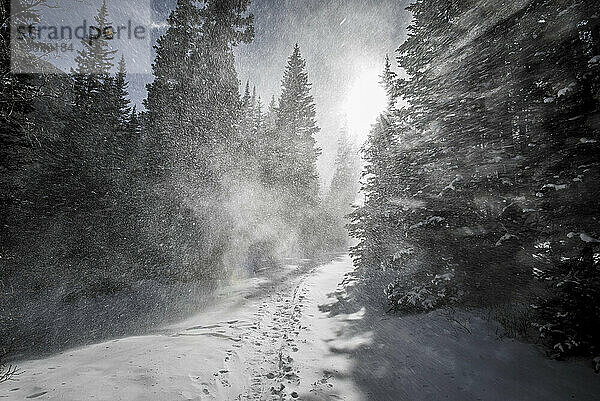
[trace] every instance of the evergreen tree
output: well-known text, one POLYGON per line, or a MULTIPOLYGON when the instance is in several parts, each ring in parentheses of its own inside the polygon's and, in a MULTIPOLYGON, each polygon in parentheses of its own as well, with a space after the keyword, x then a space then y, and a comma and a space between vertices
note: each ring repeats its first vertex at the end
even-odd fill
POLYGON ((224 195, 223 181, 237 170, 236 158, 239 154, 240 138, 235 128, 240 126, 241 102, 234 62, 233 48, 241 42, 248 41, 253 37, 252 16, 247 14, 248 1, 207 1, 198 5, 190 0, 180 0, 168 19, 169 29, 157 42, 156 57, 153 67, 155 79, 148 87, 148 97, 146 101, 148 128, 144 142, 146 171, 145 186, 160 194, 145 215, 153 229, 146 234, 152 237, 150 243, 161 244, 160 257, 179 274, 201 274, 200 269, 215 271, 228 237, 225 210, 217 200, 224 195), (179 260, 184 253, 187 260, 179 260))
POLYGON ((386 55, 385 62, 384 71, 381 76, 381 84, 384 88, 388 97, 388 110, 392 110, 394 107, 394 103, 398 96, 396 90, 397 82, 398 78, 396 73, 392 69, 390 60, 388 55, 386 55))
POLYGON ((275 127, 276 117, 277 107, 277 103, 275 95, 273 95, 269 103, 266 115, 267 116, 266 120, 269 127, 274 129, 275 127))
POLYGON ((140 138, 141 130, 141 125, 139 113, 137 112, 137 108, 135 105, 131 108, 131 112, 128 119, 125 124, 125 130, 129 138, 131 138, 137 142, 140 138))
MULTIPOLYGON (((111 49, 109 39, 102 34, 88 35, 81 40, 82 48, 78 50, 75 59, 77 65, 75 69, 71 72, 74 77, 74 89, 77 97, 76 102, 78 108, 83 113, 87 113, 91 116, 97 116, 97 105, 102 103, 102 96, 100 92, 106 93, 110 86, 110 72, 113 66, 113 61, 116 50, 111 49)), ((110 25, 106 1, 104 0, 96 16, 94 18, 95 26, 103 33, 110 25)), ((101 123, 102 117, 92 119, 93 123, 101 123)))
POLYGON ((357 265, 374 268, 380 268, 393 267, 396 260, 394 256, 397 250, 398 242, 395 237, 401 237, 401 221, 398 217, 398 207, 393 201, 397 193, 399 183, 393 167, 396 163, 395 145, 397 144, 397 134, 387 118, 381 117, 371 130, 367 143, 363 146, 362 153, 365 166, 363 173, 364 182, 361 191, 365 197, 364 204, 358 208, 351 214, 349 228, 351 235, 360 241, 351 251, 357 265))
MULTIPOLYGON (((44 6, 44 0, 36 3, 13 0, 0 0, 0 7, 0 77, 0 150, 0 253, 3 261, 10 260, 11 254, 24 236, 20 229, 23 221, 22 216, 29 211, 29 205, 24 198, 25 185, 30 167, 35 164, 34 155, 35 148, 44 133, 36 130, 33 126, 36 107, 42 97, 48 93, 47 77, 42 74, 21 74, 20 71, 30 72, 31 65, 40 68, 44 66, 31 50, 49 51, 47 46, 28 36, 16 42, 14 36, 11 43, 11 27, 19 25, 26 26, 40 22, 39 7, 44 6)), ((0 266, 0 270, 10 272, 8 267, 0 266)), ((48 101, 49 108, 53 106, 54 102, 48 101)))
MULTIPOLYGON (((552 287, 542 301, 540 331, 560 355, 594 351, 599 345, 592 340, 591 321, 597 319, 598 309, 584 305, 597 305, 597 264, 591 256, 596 246, 597 186, 592 184, 599 174, 594 158, 597 153, 598 74, 598 22, 588 6, 574 7, 567 0, 531 1, 501 9, 480 6, 480 2, 422 1, 410 5, 414 17, 408 40, 399 47, 398 62, 411 79, 396 81, 394 97, 403 97, 408 107, 388 111, 389 124, 375 126, 365 150, 366 167, 365 204, 354 212, 351 229, 360 242, 352 252, 359 266, 417 266, 418 279, 424 287, 406 288, 396 282, 389 291, 393 308, 404 307, 407 292, 427 294, 421 306, 426 309, 438 304, 445 288, 435 288, 436 277, 447 277, 465 292, 463 301, 479 304, 506 302, 532 303, 533 271, 552 287), (480 18, 471 18, 476 9, 480 18)), ((392 82, 388 65, 382 81, 392 82)))
POLYGON ((130 132, 128 125, 132 123, 131 119, 136 119, 137 117, 130 107, 128 88, 126 63, 123 55, 119 62, 115 77, 108 82, 113 85, 106 90, 108 96, 105 97, 106 106, 104 111, 106 126, 110 130, 111 146, 115 153, 115 162, 121 171, 125 167, 125 163, 130 161, 128 157, 135 146, 138 138, 137 134, 130 132))
POLYGON ((318 198, 318 176, 316 164, 320 151, 316 146, 315 135, 319 132, 319 128, 316 124, 316 111, 314 101, 310 91, 311 87, 306 70, 306 63, 301 55, 299 46, 296 44, 287 64, 282 82, 282 93, 276 110, 275 129, 278 136, 276 140, 277 164, 274 168, 278 175, 276 179, 278 184, 289 190, 292 196, 291 210, 297 209, 305 205, 316 205, 318 198))
POLYGON ((94 19, 96 28, 100 31, 95 33, 94 35, 88 34, 82 41, 83 48, 77 52, 77 56, 75 60, 77 64, 76 73, 82 75, 99 75, 104 76, 110 73, 113 66, 113 61, 116 50, 111 49, 109 39, 105 34, 111 25, 108 15, 108 10, 106 0, 103 0, 103 3, 94 19))
POLYGON ((349 138, 347 132, 345 125, 341 130, 338 142, 338 147, 334 167, 334 172, 327 199, 327 204, 329 211, 333 218, 329 236, 336 247, 347 245, 348 234, 345 228, 346 217, 352 210, 352 206, 355 202, 359 191, 359 183, 360 161, 358 151, 349 138))
POLYGON ((30 98, 34 90, 31 80, 25 76, 11 74, 11 45, 10 40, 11 19, 11 0, 1 0, 0 5, 0 17, 4 22, 0 28, 0 77, 3 83, 0 88, 0 150, 0 226, 6 227, 8 214, 8 209, 15 201, 16 190, 14 173, 20 166, 21 161, 19 157, 27 149, 26 116, 32 109, 31 103, 23 100, 30 98))
MULTIPOLYGON (((28 197, 48 224, 40 225, 40 230, 52 230, 53 223, 59 221, 64 231, 62 241, 44 244, 58 254, 66 256, 64 271, 56 274, 56 278, 73 279, 84 273, 94 280, 110 281, 122 276, 121 265, 113 259, 115 254, 126 255, 127 217, 132 211, 125 211, 123 206, 130 203, 126 197, 128 181, 125 167, 128 156, 134 152, 134 143, 127 140, 123 123, 127 118, 127 89, 125 65, 121 63, 121 68, 116 77, 109 75, 112 67, 109 63, 114 53, 107 44, 97 44, 106 38, 87 38, 87 44, 76 58, 77 66, 66 79, 65 86, 57 87, 65 104, 63 108, 50 109, 46 114, 53 113, 52 119, 64 122, 53 129, 55 136, 46 139, 37 153, 38 162, 28 197)), ((106 3, 102 4, 95 22, 104 27, 109 25, 106 3)), ((58 83, 61 78, 57 77, 53 79, 58 83)), ((89 285, 82 282, 79 287, 89 285)))
POLYGON ((242 107, 246 107, 250 108, 252 104, 252 97, 250 92, 249 81, 247 81, 246 84, 244 94, 242 98, 242 107))
POLYGON ((184 137, 194 135, 193 118, 199 114, 199 96, 195 93, 200 90, 200 83, 193 79, 194 75, 193 67, 201 64, 196 46, 201 41, 199 11, 191 0, 180 0, 168 19, 169 28, 165 34, 158 39, 156 47, 156 57, 153 64, 154 80, 148 87, 148 97, 145 101, 149 122, 146 143, 146 153, 147 173, 166 174, 175 166, 175 152, 178 147, 183 148, 185 142, 184 137))
POLYGON ((280 184, 279 177, 281 177, 279 171, 280 161, 282 157, 280 142, 281 138, 278 136, 276 126, 277 102, 274 94, 273 95, 264 116, 264 121, 262 129, 261 142, 261 157, 259 161, 259 178, 261 183, 268 187, 273 187, 280 184))
POLYGON ((200 10, 191 0, 180 0, 168 20, 169 28, 164 36, 159 39, 157 46, 157 55, 153 66, 155 81, 147 87, 149 92, 146 105, 151 126, 149 152, 155 156, 149 163, 151 167, 173 172, 174 167, 185 170, 199 170, 204 179, 204 185, 217 183, 226 165, 227 149, 236 138, 233 129, 239 117, 240 102, 237 77, 234 66, 233 47, 243 41, 251 40, 253 35, 252 17, 244 15, 249 2, 207 1, 200 10))
POLYGON ((263 106, 261 98, 256 96, 256 89, 254 88, 253 101, 254 106, 252 112, 252 136, 254 139, 254 145, 253 150, 258 159, 256 162, 255 170, 260 177, 260 170, 264 159, 268 150, 266 142, 269 139, 267 134, 266 119, 265 113, 263 111, 263 106))
POLYGON ((209 0, 201 10, 203 46, 201 46, 202 60, 205 66, 205 86, 202 95, 203 112, 212 117, 206 120, 206 132, 213 134, 207 136, 209 146, 212 150, 212 169, 217 180, 234 167, 236 155, 228 150, 238 146, 237 142, 238 138, 234 130, 235 124, 240 118, 240 106, 239 83, 235 67, 233 48, 242 43, 248 43, 254 39, 253 15, 247 12, 250 0, 209 0))
POLYGON ((115 108, 116 112, 118 126, 125 127, 131 116, 130 101, 128 97, 129 93, 128 92, 127 71, 124 56, 122 56, 118 64, 118 67, 114 83, 115 89, 115 102, 113 107, 115 108))
POLYGON ((329 193, 329 201, 331 206, 343 216, 350 212, 350 207, 354 202, 358 193, 360 162, 358 152, 348 136, 346 127, 343 127, 340 133, 336 158, 334 163, 335 167, 329 193))
POLYGON ((247 80, 244 93, 242 97, 238 130, 237 134, 238 156, 241 162, 238 166, 241 175, 248 179, 257 177, 260 170, 260 163, 259 159, 261 156, 258 151, 260 144, 259 132, 262 116, 260 111, 257 112, 258 103, 256 97, 256 88, 251 94, 249 82, 247 80))

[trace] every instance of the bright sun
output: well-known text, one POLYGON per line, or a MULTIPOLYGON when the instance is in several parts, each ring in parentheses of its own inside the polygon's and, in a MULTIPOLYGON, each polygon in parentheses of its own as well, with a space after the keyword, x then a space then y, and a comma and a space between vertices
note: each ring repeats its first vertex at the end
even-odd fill
POLYGON ((364 71, 352 84, 343 107, 343 111, 347 120, 349 132, 353 137, 361 141, 367 140, 366 139, 372 124, 376 122, 377 117, 385 110, 387 103, 387 97, 384 89, 379 82, 380 80, 379 76, 380 72, 375 69, 368 71, 364 71))

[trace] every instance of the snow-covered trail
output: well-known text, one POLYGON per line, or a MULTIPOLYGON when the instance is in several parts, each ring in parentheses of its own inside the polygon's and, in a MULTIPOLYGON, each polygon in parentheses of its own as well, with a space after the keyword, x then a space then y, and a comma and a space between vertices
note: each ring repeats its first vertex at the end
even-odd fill
POLYGON ((594 400, 600 392, 600 378, 588 367, 574 363, 559 363, 547 360, 536 347, 498 338, 497 326, 471 314, 445 311, 402 318, 386 315, 380 286, 391 277, 383 273, 369 277, 370 283, 359 280, 347 255, 322 265, 289 266, 223 291, 221 303, 183 322, 165 328, 151 335, 114 340, 69 351, 41 360, 24 361, 18 365, 26 372, 17 381, 0 385, 0 398, 15 400, 31 399, 48 400, 260 400, 264 399, 347 400, 594 400))

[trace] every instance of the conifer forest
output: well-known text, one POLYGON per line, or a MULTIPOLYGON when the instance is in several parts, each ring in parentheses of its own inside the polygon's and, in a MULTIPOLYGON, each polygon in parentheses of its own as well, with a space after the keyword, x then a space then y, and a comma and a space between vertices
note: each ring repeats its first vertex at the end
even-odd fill
POLYGON ((0 0, 0 399, 15 400, 458 400, 599 400, 600 394, 600 3, 595 0, 51 0, 0 0))

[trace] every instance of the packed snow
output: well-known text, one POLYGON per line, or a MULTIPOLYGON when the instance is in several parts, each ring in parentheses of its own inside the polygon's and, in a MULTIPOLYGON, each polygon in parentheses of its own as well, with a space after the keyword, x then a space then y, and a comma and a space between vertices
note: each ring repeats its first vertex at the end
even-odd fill
POLYGON ((348 256, 342 255, 328 264, 305 263, 269 270, 260 276, 222 290, 216 303, 189 319, 142 336, 116 339, 64 352, 44 359, 18 362, 23 373, 17 380, 0 386, 0 398, 10 400, 30 399, 51 400, 227 400, 231 399, 384 400, 508 400, 592 400, 600 391, 600 382, 590 366, 577 362, 558 362, 547 359, 540 348, 503 337, 501 328, 480 311, 440 310, 421 315, 401 316, 385 313, 385 295, 373 289, 394 278, 397 272, 355 271, 348 256))

